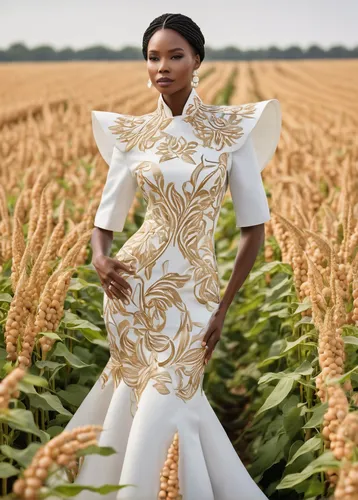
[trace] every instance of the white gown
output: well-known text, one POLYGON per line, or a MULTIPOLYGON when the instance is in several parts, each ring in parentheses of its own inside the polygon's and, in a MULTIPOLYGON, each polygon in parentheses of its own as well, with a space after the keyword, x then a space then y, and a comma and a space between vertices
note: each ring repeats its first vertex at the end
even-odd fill
POLYGON ((92 111, 93 132, 99 151, 110 167, 94 226, 120 232, 138 188, 148 203, 144 223, 125 243, 116 255, 119 260, 136 266, 136 275, 123 274, 133 289, 129 306, 119 299, 111 300, 104 293, 104 314, 111 354, 107 366, 67 426, 67 430, 90 423, 103 425, 104 429, 99 438, 99 446, 112 446, 118 452, 110 457, 86 456, 75 483, 96 486, 107 484, 132 485, 103 497, 85 490, 76 499, 157 500, 161 483, 160 479, 169 448, 177 432, 179 447, 178 476, 180 489, 169 498, 188 500, 262 500, 267 498, 249 475, 212 408, 202 388, 205 348, 200 345, 206 326, 220 299, 220 284, 214 246, 214 233, 224 195, 229 185, 234 207, 236 228, 260 224, 270 220, 269 208, 260 173, 276 151, 281 129, 281 113, 279 101, 275 99, 235 106, 205 105, 193 88, 181 115, 174 116, 160 93, 156 111, 142 116, 132 116, 103 111, 92 111))

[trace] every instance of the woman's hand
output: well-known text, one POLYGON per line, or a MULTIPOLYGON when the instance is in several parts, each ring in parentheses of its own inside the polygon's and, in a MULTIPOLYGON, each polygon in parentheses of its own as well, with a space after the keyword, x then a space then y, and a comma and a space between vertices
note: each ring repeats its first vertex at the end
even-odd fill
POLYGON ((113 258, 111 258, 105 255, 102 255, 92 262, 97 272, 105 292, 110 299, 117 298, 121 299, 127 304, 129 304, 129 297, 133 292, 131 287, 127 281, 120 275, 119 271, 122 270, 130 274, 134 274, 136 271, 134 267, 131 267, 113 258))
POLYGON ((204 364, 207 364, 210 359, 212 355, 213 351, 221 337, 221 334, 224 323, 225 315, 226 315, 225 311, 218 308, 212 315, 209 321, 206 332, 202 341, 202 346, 206 346, 206 350, 204 360, 204 364))

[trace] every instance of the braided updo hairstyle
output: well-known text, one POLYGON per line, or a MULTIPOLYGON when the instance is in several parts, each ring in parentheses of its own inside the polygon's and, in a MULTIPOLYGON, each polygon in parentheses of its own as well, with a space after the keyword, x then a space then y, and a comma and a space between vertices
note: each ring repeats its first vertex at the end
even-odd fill
POLYGON ((146 30, 143 36, 142 49, 143 56, 147 61, 147 50, 149 41, 153 34, 160 29, 166 28, 175 30, 186 39, 200 57, 200 61, 202 62, 205 56, 205 51, 204 47, 205 43, 205 39, 199 27, 191 18, 179 13, 166 13, 154 19, 146 30))

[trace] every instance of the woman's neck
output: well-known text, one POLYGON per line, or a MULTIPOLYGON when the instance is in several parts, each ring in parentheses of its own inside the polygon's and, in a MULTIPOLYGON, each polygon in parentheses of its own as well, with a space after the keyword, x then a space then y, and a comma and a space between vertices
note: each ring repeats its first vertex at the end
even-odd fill
POLYGON ((183 114, 184 107, 187 101, 192 90, 192 88, 186 87, 170 95, 166 95, 162 94, 164 102, 169 106, 172 112, 173 116, 179 116, 183 114))

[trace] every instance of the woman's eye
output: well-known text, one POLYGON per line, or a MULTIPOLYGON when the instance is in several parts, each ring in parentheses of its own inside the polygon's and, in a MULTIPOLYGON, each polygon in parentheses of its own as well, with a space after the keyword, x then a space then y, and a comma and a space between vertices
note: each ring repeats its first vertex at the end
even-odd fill
MULTIPOLYGON (((158 58, 154 56, 150 56, 149 59, 150 60, 157 60, 158 58)), ((182 55, 176 55, 171 57, 176 58, 180 58, 178 59, 182 58, 182 55)))

